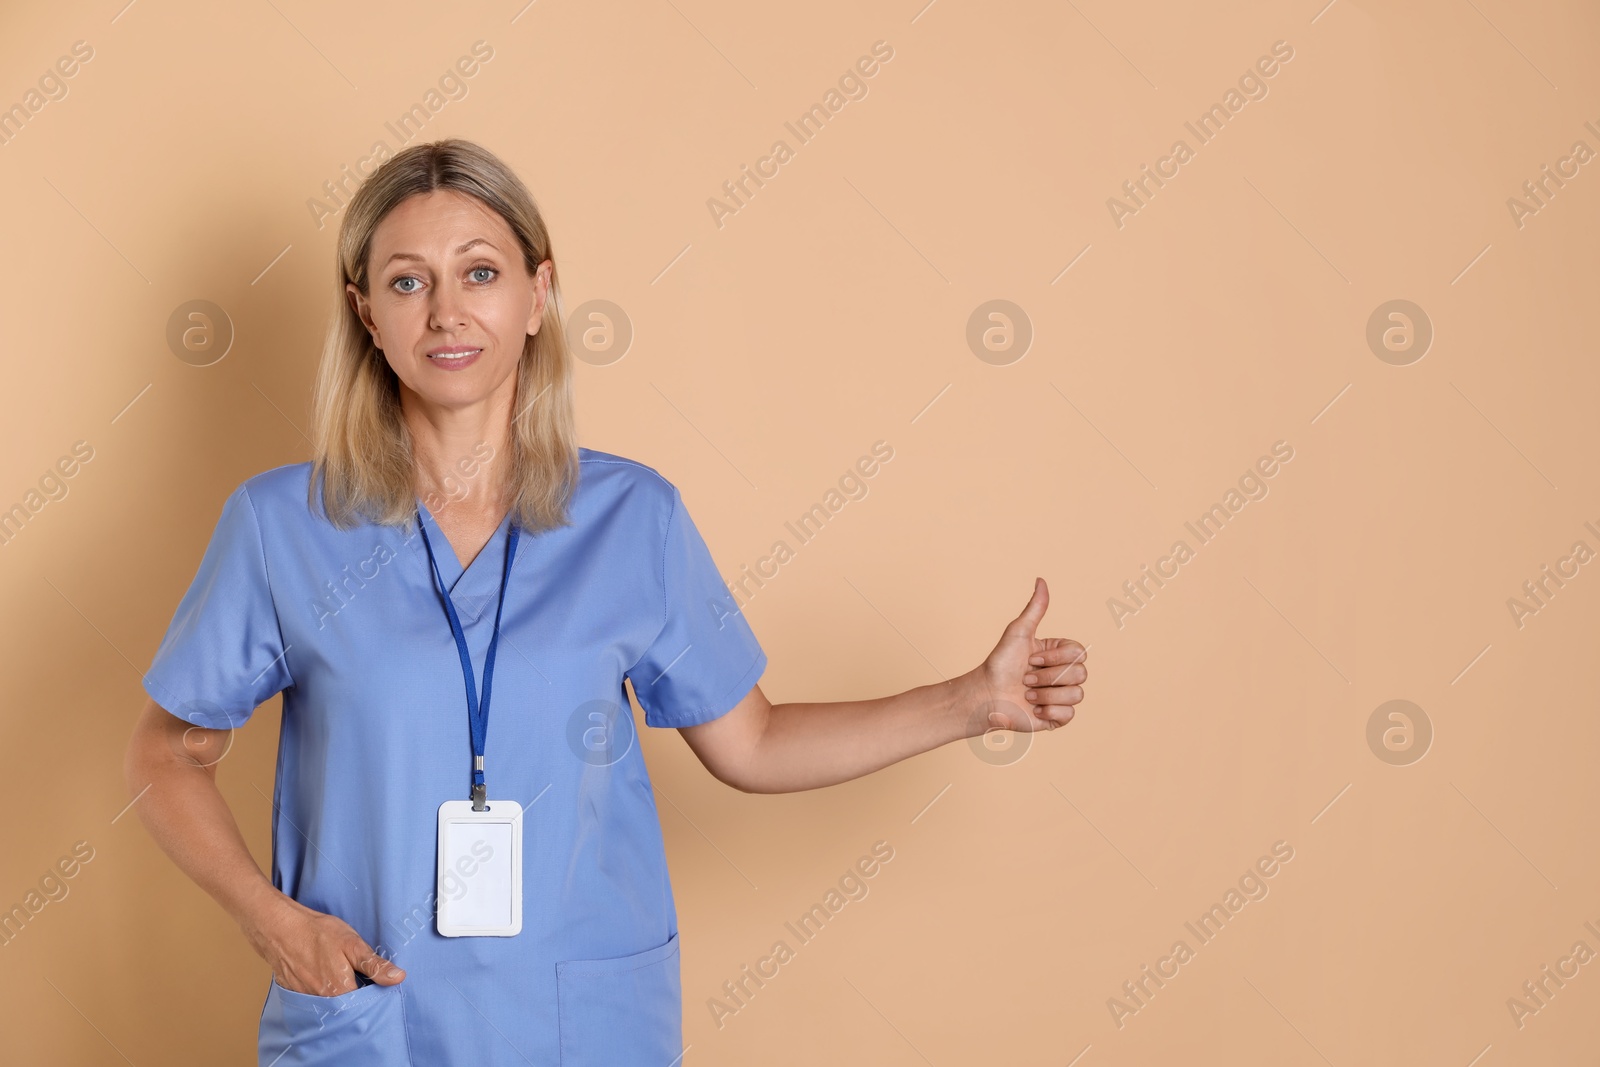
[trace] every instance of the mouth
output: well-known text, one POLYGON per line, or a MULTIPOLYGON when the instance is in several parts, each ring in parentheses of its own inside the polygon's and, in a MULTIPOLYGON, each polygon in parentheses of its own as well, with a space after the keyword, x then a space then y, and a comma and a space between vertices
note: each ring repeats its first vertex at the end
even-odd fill
POLYGON ((427 358, 437 366, 446 369, 459 369, 471 364, 482 352, 482 348, 472 348, 455 351, 442 351, 428 354, 427 358))

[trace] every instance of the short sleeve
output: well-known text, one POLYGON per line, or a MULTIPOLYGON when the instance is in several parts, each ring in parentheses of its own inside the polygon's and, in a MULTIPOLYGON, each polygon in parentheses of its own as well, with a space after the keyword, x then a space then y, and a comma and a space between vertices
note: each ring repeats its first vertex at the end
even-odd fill
POLYGON ((679 492, 674 486, 661 565, 664 586, 662 610, 664 622, 656 638, 627 673, 650 726, 679 728, 707 722, 729 712, 757 683, 768 661, 744 615, 722 580, 707 545, 685 509, 679 492))
POLYGON ((288 671, 276 610, 269 586, 263 542, 253 504, 243 484, 228 497, 194 579, 179 604, 142 684, 152 699, 175 716, 205 728, 224 729, 242 726, 262 702, 294 683, 288 671))

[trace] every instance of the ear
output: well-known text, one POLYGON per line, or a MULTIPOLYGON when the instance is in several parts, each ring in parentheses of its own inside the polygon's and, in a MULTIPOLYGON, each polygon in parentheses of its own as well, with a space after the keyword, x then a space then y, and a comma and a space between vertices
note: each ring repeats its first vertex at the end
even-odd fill
POLYGON ((548 296, 550 275, 553 270, 553 262, 547 259, 538 265, 532 280, 534 299, 526 330, 529 336, 537 334, 541 326, 548 296))
POLYGON ((371 336, 375 347, 382 350, 381 340, 374 320, 371 315, 370 306, 366 298, 354 283, 347 283, 346 288, 347 299, 360 320, 371 336))

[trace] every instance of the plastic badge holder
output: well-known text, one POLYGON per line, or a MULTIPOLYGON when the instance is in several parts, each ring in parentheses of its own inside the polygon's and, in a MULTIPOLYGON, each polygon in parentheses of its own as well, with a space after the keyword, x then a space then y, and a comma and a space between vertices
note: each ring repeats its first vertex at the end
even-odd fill
POLYGON ((473 811, 471 800, 453 800, 442 803, 439 810, 436 892, 436 928, 442 936, 513 936, 522 928, 522 809, 517 802, 506 800, 487 801, 487 811, 473 811))

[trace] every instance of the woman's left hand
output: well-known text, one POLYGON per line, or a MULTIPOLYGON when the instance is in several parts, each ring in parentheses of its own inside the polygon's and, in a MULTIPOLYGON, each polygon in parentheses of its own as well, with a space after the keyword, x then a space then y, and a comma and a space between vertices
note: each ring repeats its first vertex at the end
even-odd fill
POLYGON ((1037 578, 1032 597, 1021 614, 1008 625, 994 649, 974 672, 979 710, 988 727, 1023 732, 1050 730, 1073 720, 1074 706, 1084 698, 1083 685, 1087 676, 1085 647, 1067 638, 1039 638, 1035 633, 1048 605, 1048 589, 1042 578, 1037 578))

